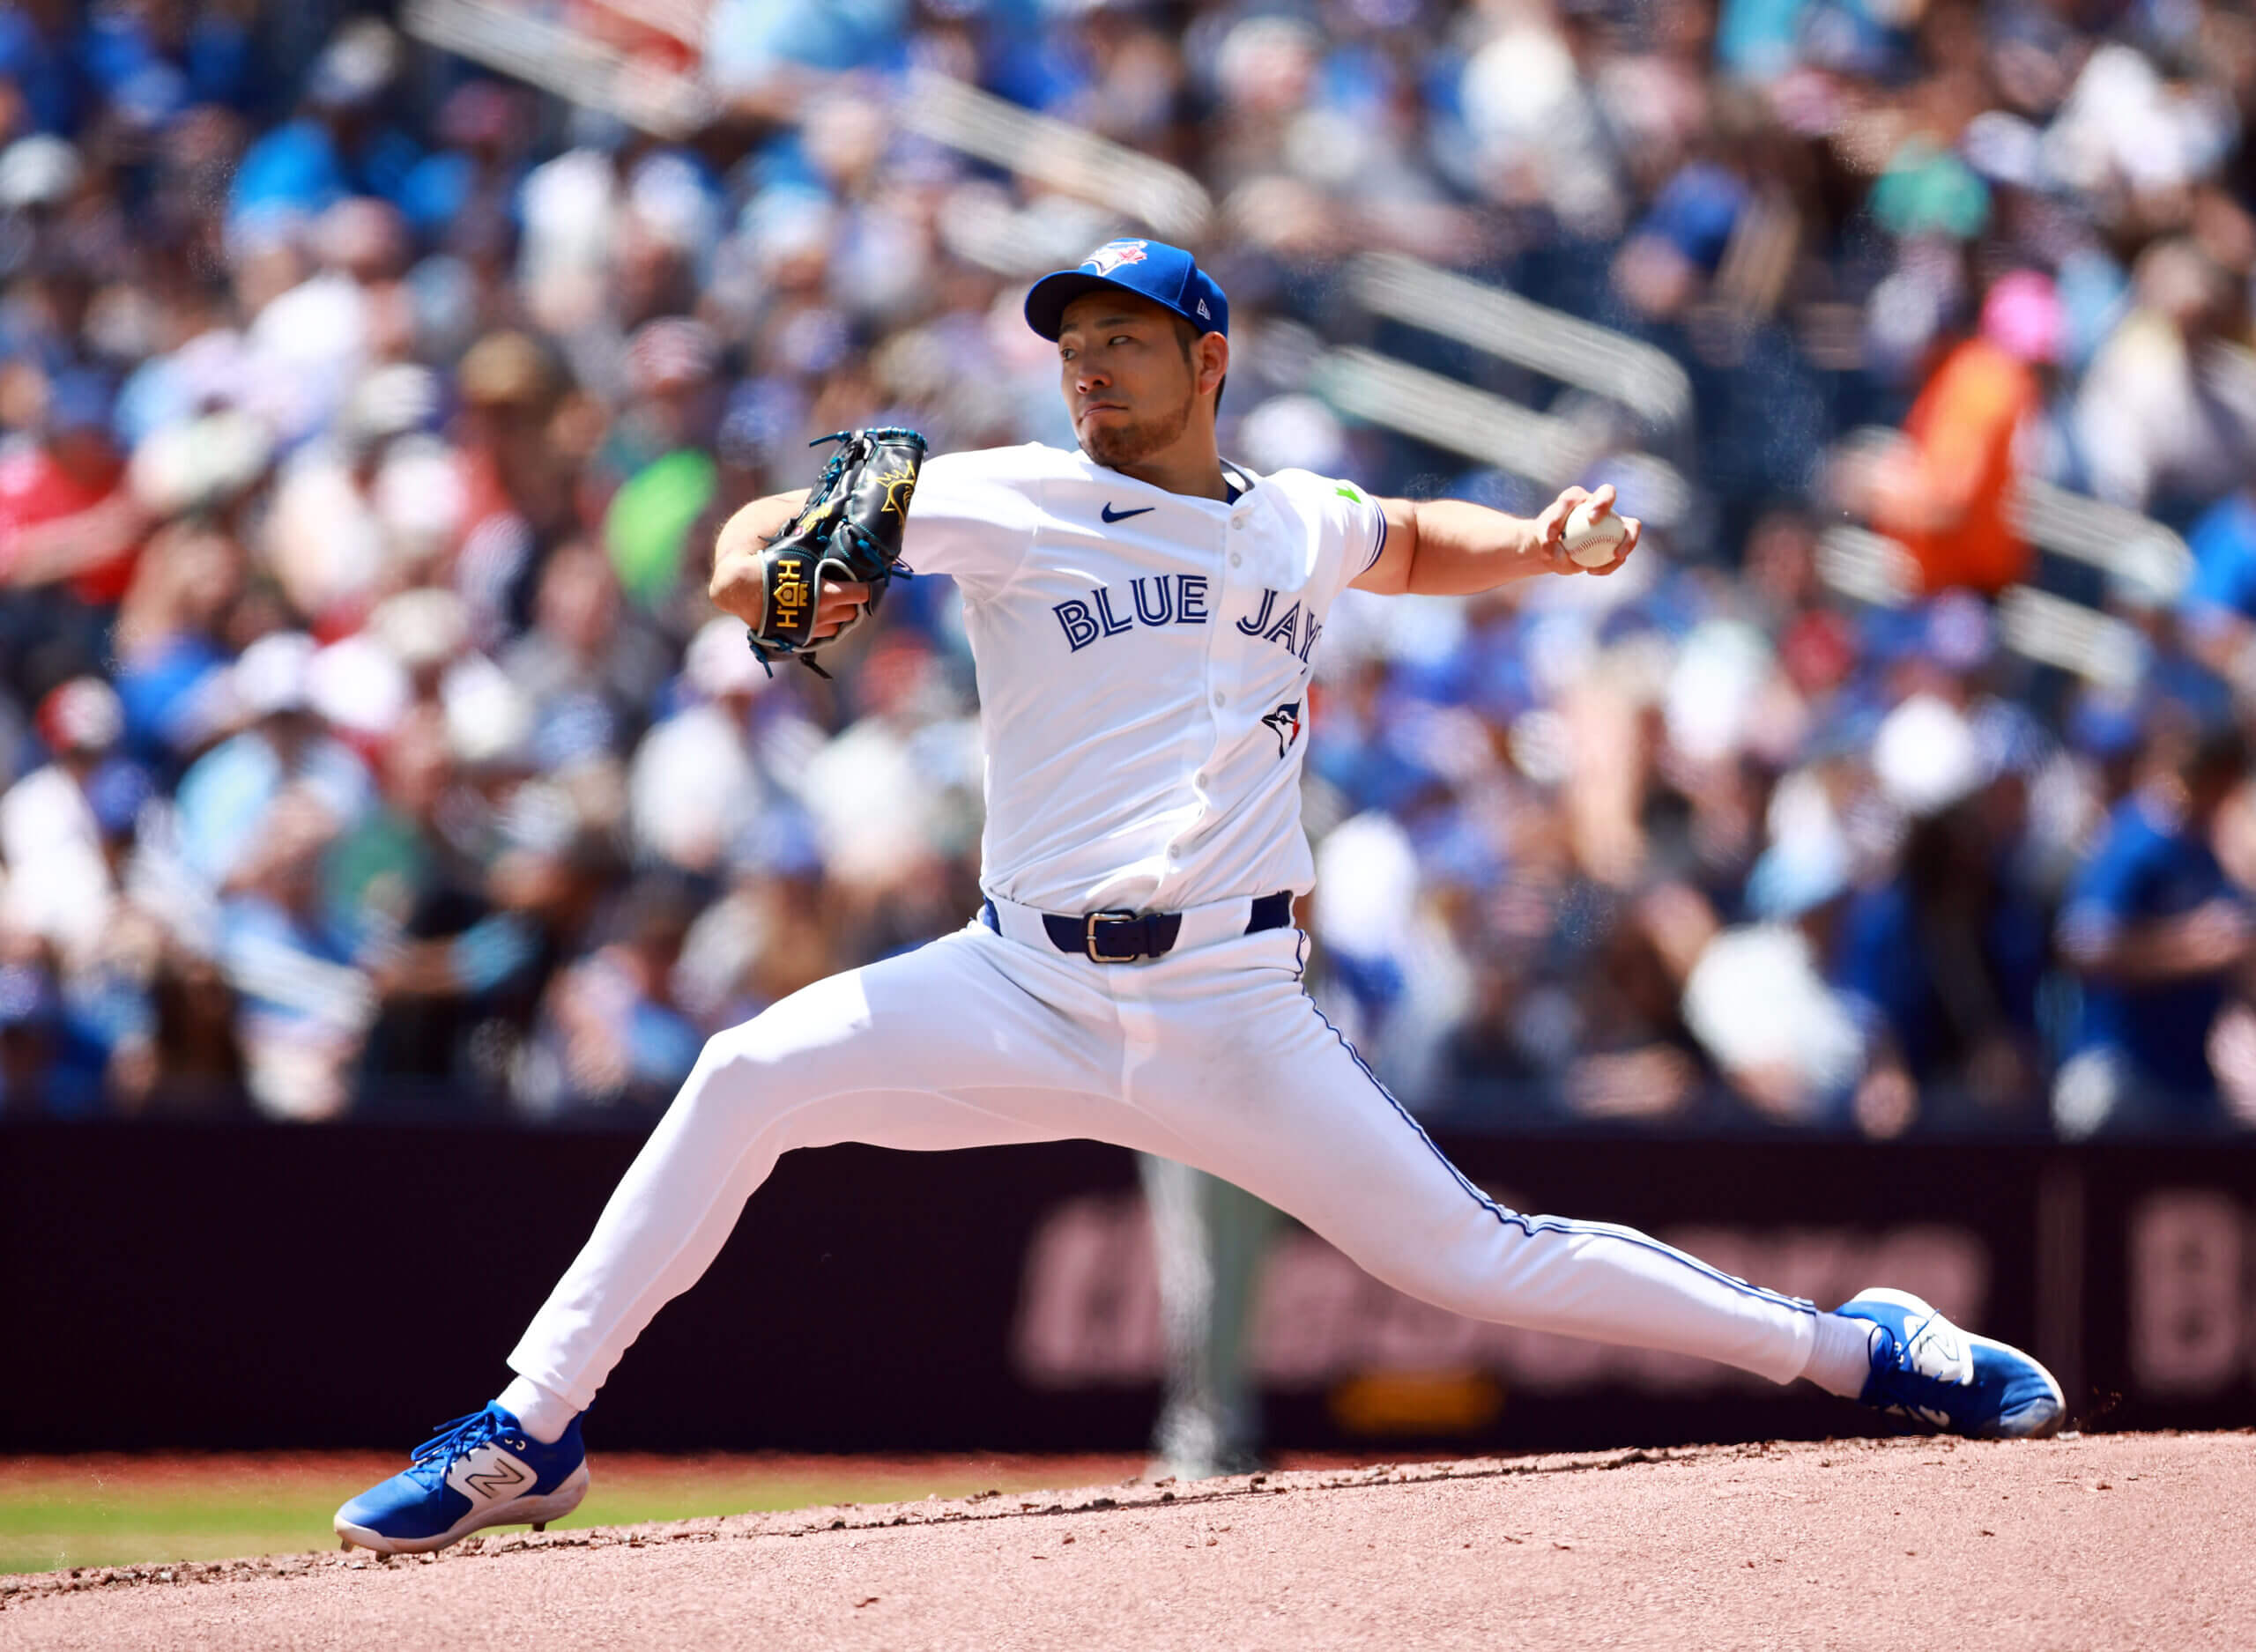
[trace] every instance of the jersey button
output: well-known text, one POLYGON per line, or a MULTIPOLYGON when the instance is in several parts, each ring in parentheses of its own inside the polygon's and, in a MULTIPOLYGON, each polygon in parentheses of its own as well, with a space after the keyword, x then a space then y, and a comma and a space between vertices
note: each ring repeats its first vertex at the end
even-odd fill
POLYGON ((1179 846, 1169 846, 1168 852, 1168 858, 1171 861, 1180 861, 1182 851, 1179 846))
POLYGON ((1229 556, 1230 566, 1236 567, 1242 565, 1243 558, 1241 553, 1234 552, 1229 556))
POLYGON ((1225 705, 1226 697, 1223 693, 1217 692, 1213 696, 1213 704, 1217 707, 1221 707, 1225 705))
POLYGON ((1231 526, 1234 530, 1242 530, 1245 525, 1244 517, 1239 516, 1231 518, 1231 526))

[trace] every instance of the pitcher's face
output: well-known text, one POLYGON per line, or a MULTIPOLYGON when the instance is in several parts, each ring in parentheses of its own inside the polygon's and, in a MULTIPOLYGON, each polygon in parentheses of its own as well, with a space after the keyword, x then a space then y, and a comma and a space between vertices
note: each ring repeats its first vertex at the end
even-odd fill
POLYGON ((1177 318, 1157 304, 1130 293, 1102 288, 1077 298, 1065 308, 1058 342, 1062 392, 1083 452, 1097 463, 1115 469, 1134 464, 1166 449, 1183 437, 1197 409, 1197 367, 1177 318))

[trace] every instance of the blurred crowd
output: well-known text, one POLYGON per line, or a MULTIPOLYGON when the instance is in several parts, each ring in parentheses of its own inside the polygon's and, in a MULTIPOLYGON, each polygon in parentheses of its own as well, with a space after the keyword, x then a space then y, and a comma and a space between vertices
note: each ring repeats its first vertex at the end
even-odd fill
POLYGON ((711 1033, 816 978, 955 928, 976 908, 981 777, 970 660, 945 580, 902 582, 824 678, 764 668, 702 598, 713 530, 740 502, 811 481, 827 431, 906 422, 941 449, 1071 438, 1049 347, 1018 316, 1026 280, 1133 225, 902 130, 890 103, 911 68, 934 69, 1187 168, 1217 204, 1200 255, 1233 298, 1223 450, 1258 471, 1299 464, 1391 493, 1540 508, 1550 490, 1339 416, 1317 393, 1324 350, 1357 342, 1541 407, 1589 437, 1650 534, 1626 572, 1462 600, 1344 598, 1319 653, 1308 774, 1318 993, 1424 1116, 1453 1125, 2099 1132, 2256 1128, 2256 827, 2244 738, 2256 692, 2255 17, 2244 0, 712 0, 702 67, 718 112, 694 137, 667 143, 406 40, 382 16, 252 0, 11 0, 0 35, 0 1115, 647 1120, 711 1033), (1406 251, 1666 348, 1691 374, 1693 416, 1676 427, 1357 309, 1343 266, 1368 248, 1406 251), (2157 518, 2191 538, 2192 582, 2059 561, 2022 538, 2010 500, 2027 475, 2157 518), (2088 682, 2005 648, 1993 598, 2026 583, 2109 613, 2137 642, 2128 669, 2088 682), (1855 602, 1822 583, 1822 530, 1846 512, 1906 548, 1906 601, 1855 602))

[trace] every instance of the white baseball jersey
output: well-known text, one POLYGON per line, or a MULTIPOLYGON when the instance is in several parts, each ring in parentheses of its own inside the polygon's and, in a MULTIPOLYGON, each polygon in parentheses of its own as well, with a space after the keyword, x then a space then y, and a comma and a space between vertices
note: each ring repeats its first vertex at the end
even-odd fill
POLYGON ((1176 908, 1312 885, 1313 863, 1299 818, 1299 787, 1312 656, 1332 601, 1384 548, 1385 522, 1378 505, 1356 485, 1292 469, 1258 478, 1232 503, 1170 493, 1067 450, 1032 445, 936 456, 924 464, 909 515, 903 559, 916 571, 949 574, 961 588, 976 665, 987 762, 983 882, 989 894, 1054 912, 1176 908))

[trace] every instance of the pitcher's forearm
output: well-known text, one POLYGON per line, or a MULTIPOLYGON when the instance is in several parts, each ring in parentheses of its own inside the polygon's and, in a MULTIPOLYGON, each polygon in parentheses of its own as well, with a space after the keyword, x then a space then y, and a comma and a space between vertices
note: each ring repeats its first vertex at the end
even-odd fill
POLYGON ((1625 531, 1613 561, 1597 568, 1579 565, 1564 554, 1562 536, 1570 511, 1587 498, 1599 513, 1612 510, 1612 488, 1603 486, 1593 494, 1577 487, 1565 490, 1538 517, 1523 518, 1461 500, 1379 500, 1386 518, 1387 539, 1376 563, 1351 582, 1358 589, 1377 594, 1473 595, 1540 574, 1610 573, 1635 549, 1640 525, 1632 518, 1622 518, 1625 531))
POLYGON ((1429 595, 1469 595, 1488 590, 1505 583, 1553 571, 1538 522, 1467 501, 1443 499, 1415 501, 1414 510, 1416 533, 1406 589, 1429 595))

